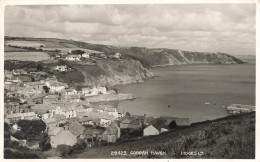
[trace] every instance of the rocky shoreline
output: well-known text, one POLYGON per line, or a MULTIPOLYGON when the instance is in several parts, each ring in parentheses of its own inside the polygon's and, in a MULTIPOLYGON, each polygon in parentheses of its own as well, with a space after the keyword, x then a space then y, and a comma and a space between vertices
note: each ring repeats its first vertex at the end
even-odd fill
POLYGON ((95 96, 89 97, 85 97, 85 101, 88 102, 92 103, 97 102, 105 102, 112 101, 127 100, 131 100, 137 98, 132 94, 126 94, 121 93, 117 94, 102 94, 95 96))

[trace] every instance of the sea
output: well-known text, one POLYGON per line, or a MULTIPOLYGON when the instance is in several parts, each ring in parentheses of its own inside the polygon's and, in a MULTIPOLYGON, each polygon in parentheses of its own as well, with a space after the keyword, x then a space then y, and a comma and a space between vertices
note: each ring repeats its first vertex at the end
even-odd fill
POLYGON ((255 62, 244 64, 220 65, 185 65, 157 67, 152 69, 152 71, 156 77, 148 80, 142 83, 124 85, 116 86, 116 87, 120 93, 128 93, 133 94, 138 98, 131 100, 117 101, 113 103, 117 108, 120 113, 124 113, 128 112, 131 114, 152 116, 156 117, 165 115, 169 116, 178 117, 189 118, 192 123, 202 121, 215 119, 227 116, 226 106, 233 103, 238 104, 255 105, 255 62))

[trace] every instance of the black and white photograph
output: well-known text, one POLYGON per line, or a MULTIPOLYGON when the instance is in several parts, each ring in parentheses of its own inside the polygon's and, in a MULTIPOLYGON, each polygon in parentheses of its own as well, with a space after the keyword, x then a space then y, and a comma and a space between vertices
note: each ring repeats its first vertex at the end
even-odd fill
POLYGON ((30 3, 5 5, 4 12, 3 44, 1 45, 3 58, 2 97, 4 102, 2 110, 3 140, 2 138, 3 159, 164 159, 169 162, 175 159, 256 159, 256 50, 256 29, 257 2, 240 3, 167 3, 121 3, 116 3, 28 4, 30 3))

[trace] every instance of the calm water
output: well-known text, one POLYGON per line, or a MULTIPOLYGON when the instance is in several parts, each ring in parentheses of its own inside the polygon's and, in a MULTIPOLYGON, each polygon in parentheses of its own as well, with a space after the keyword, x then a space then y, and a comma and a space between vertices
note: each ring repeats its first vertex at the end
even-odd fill
POLYGON ((141 115, 146 114, 149 116, 169 115, 179 117, 188 117, 193 122, 194 122, 223 117, 227 115, 226 109, 222 107, 232 103, 255 105, 255 64, 244 64, 242 65, 192 65, 170 66, 154 68, 153 71, 154 75, 159 76, 159 77, 149 80, 143 83, 118 86, 117 87, 121 93, 131 93, 137 96, 137 99, 133 100, 115 102, 115 104, 120 112, 129 112, 132 114, 137 114, 141 115), (205 106, 205 102, 211 103, 205 106))

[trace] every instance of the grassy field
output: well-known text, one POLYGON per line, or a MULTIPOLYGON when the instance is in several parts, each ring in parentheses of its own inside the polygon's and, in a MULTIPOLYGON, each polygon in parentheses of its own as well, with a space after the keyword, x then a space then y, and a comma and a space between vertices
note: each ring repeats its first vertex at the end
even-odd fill
POLYGON ((8 46, 4 46, 4 51, 7 52, 19 52, 30 51, 27 49, 20 48, 8 46))
POLYGON ((92 148, 82 153, 66 158, 168 158, 172 159, 187 158, 233 159, 255 159, 255 113, 251 113, 249 114, 244 114, 235 116, 231 116, 214 121, 210 121, 194 124, 190 127, 171 131, 157 136, 143 137, 139 140, 134 141, 111 144, 107 146, 92 148), (148 151, 149 155, 130 155, 131 151, 148 151), (127 155, 111 155, 111 151, 126 151, 127 155), (163 151, 168 155, 151 155, 150 151, 163 151), (196 155, 199 152, 204 155, 196 155), (194 155, 183 155, 193 153, 194 155))
POLYGON ((28 61, 39 61, 48 59, 51 57, 45 52, 5 52, 4 54, 5 60, 11 60, 28 61))

